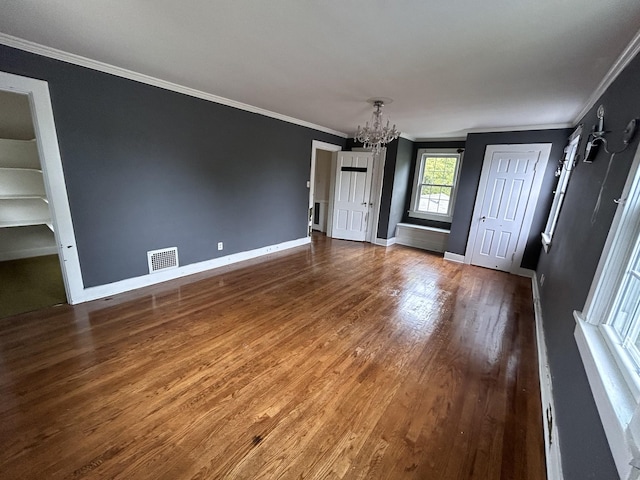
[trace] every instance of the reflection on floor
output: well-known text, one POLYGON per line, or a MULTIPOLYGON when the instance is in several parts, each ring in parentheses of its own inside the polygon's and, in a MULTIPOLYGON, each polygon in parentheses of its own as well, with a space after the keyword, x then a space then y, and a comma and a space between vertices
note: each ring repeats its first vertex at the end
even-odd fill
POLYGON ((0 262, 0 318, 31 311, 66 302, 66 298, 59 260, 57 254, 23 259, 0 262))

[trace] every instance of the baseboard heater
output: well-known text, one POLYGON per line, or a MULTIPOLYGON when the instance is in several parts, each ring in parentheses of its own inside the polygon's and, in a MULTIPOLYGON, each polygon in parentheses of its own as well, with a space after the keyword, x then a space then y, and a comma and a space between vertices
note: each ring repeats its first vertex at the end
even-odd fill
POLYGON ((432 227, 403 223, 398 223, 396 230, 396 243, 435 252, 444 253, 446 250, 449 234, 449 230, 432 227))

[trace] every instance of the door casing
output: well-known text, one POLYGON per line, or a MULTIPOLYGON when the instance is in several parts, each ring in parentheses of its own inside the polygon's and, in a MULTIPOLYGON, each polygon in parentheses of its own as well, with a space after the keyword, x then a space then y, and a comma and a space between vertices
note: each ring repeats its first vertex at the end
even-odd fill
MULTIPOLYGON (((369 221, 365 241, 371 243, 377 243, 377 232, 379 220, 382 191, 384 168, 386 153, 386 147, 378 154, 373 157, 373 175, 371 180, 370 201, 372 204, 369 210, 369 221)), ((334 203, 337 166, 337 152, 334 152, 332 159, 330 188, 328 214, 327 230, 326 235, 333 238, 334 203)), ((352 151, 363 152, 370 151, 362 148, 353 148, 352 151)))
POLYGON ((539 152, 539 158, 522 222, 511 266, 509 272, 514 274, 527 276, 531 273, 526 269, 520 267, 529 234, 537 202, 551 151, 552 144, 548 143, 540 144, 512 144, 490 145, 486 147, 481 176, 476 198, 464 259, 464 263, 471 264, 472 257, 478 234, 483 198, 489 181, 491 162, 494 153, 499 151, 510 152, 539 152))
POLYGON ((329 151, 334 153, 342 150, 341 146, 316 140, 312 140, 311 159, 311 167, 309 179, 309 206, 308 231, 309 236, 314 222, 311 215, 314 207, 315 181, 315 175, 317 159, 317 150, 322 150, 329 151))
POLYGON ((74 231, 67 194, 66 185, 58 143, 51 101, 47 82, 4 72, 0 72, 0 90, 3 90, 26 95, 29 99, 39 157, 43 174, 44 183, 51 213, 55 239, 68 303, 73 304, 81 302, 84 289, 74 231))

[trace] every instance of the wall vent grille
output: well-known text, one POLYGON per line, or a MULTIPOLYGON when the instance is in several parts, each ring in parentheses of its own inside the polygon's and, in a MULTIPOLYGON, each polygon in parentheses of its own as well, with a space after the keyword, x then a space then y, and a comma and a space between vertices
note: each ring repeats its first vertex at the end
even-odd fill
POLYGON ((151 273, 159 271, 179 267, 177 246, 168 248, 150 251, 147 252, 149 271, 151 273))

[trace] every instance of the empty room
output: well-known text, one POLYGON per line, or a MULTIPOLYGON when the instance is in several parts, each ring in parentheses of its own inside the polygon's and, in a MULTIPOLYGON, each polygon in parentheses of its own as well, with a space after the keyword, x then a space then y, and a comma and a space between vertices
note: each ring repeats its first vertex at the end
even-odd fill
POLYGON ((24 0, 4 3, 0 17, 0 479, 209 479, 632 480, 640 477, 640 4, 635 0, 537 2, 323 1, 102 2, 24 0))

